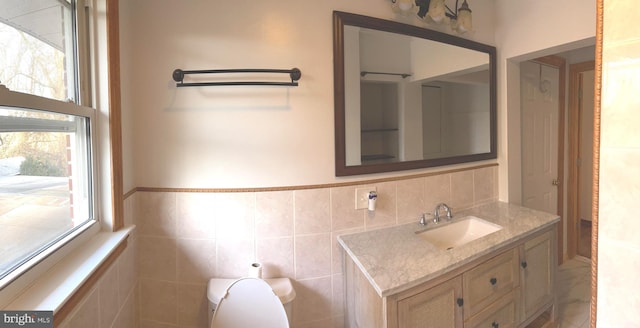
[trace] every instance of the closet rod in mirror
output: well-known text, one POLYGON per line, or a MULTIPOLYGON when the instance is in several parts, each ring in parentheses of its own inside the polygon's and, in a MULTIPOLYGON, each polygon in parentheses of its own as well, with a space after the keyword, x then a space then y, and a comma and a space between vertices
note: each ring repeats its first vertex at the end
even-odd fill
POLYGON ((361 77, 364 77, 369 74, 380 75, 384 75, 401 76, 404 80, 404 78, 412 76, 411 74, 405 73, 398 73, 380 72, 363 71, 360 73, 361 77))
POLYGON ((298 86, 298 81, 301 77, 301 71, 297 68, 293 68, 288 70, 282 69, 223 69, 201 70, 184 70, 178 69, 174 70, 172 75, 177 87, 210 86, 293 86, 298 86), (235 73, 276 73, 289 74, 291 82, 252 81, 232 81, 210 82, 184 82, 185 75, 196 74, 232 74, 235 73))

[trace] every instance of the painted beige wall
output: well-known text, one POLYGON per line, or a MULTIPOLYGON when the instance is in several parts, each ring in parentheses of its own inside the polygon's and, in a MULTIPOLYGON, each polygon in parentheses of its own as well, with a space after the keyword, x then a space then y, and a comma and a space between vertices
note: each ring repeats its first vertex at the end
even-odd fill
MULTIPOLYGON (((227 187, 266 187, 328 183, 356 179, 334 177, 333 81, 332 10, 340 10, 389 19, 396 18, 391 10, 389 1, 338 1, 206 1, 136 0, 121 2, 123 107, 125 154, 125 185, 129 190, 137 186, 156 187, 227 187), (231 87, 175 88, 171 76, 173 69, 246 68, 286 68, 299 67, 302 71, 300 86, 292 88, 231 87)), ((475 32, 470 38, 493 45, 493 10, 492 1, 473 7, 475 32)))
POLYGON ((122 146, 123 154, 123 188, 125 193, 136 187, 135 176, 135 163, 134 134, 137 128, 135 125, 133 105, 133 94, 134 86, 131 74, 135 66, 133 53, 133 49, 130 45, 136 41, 132 37, 134 34, 127 32, 133 30, 132 24, 134 23, 133 11, 129 9, 130 1, 119 1, 120 10, 119 15, 120 40, 121 46, 120 50, 121 90, 121 97, 122 137, 123 141, 122 146))
POLYGON ((640 103, 637 94, 640 83, 640 41, 637 23, 640 19, 640 11, 629 8, 637 8, 637 2, 629 0, 604 0, 603 40, 600 156, 598 242, 598 294, 597 321, 598 327, 640 327, 640 316, 637 311, 640 307, 640 299, 634 291, 640 290, 640 280, 636 277, 640 271, 640 240, 637 233, 640 228, 640 222, 637 218, 640 189, 640 172, 637 167, 640 162, 640 117, 638 110, 640 103))

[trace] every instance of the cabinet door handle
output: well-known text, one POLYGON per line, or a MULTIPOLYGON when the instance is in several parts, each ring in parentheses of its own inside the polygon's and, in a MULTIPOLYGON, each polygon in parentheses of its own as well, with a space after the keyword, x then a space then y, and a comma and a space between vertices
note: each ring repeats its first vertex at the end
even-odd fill
POLYGON ((527 262, 526 261, 522 261, 521 263, 521 267, 524 269, 526 269, 527 265, 527 262))
POLYGON ((462 298, 458 298, 456 301, 458 306, 461 307, 463 306, 464 302, 462 298))
POLYGON ((492 324, 492 328, 499 328, 499 324, 498 323, 494 321, 492 324))
POLYGON ((491 285, 496 285, 497 283, 497 278, 493 277, 495 278, 491 278, 490 281, 491 285))

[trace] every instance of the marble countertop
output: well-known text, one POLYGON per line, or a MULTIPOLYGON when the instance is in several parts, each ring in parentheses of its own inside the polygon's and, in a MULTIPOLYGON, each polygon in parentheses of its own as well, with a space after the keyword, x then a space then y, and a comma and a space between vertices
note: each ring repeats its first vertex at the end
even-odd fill
POLYGON ((418 222, 358 233, 338 236, 339 243, 363 273, 381 297, 392 295, 423 283, 453 270, 509 244, 525 238, 531 234, 549 227, 560 220, 558 215, 538 211, 502 202, 495 202, 454 213, 453 223, 456 219, 471 215, 502 226, 501 230, 449 250, 441 250, 416 235, 416 231, 437 227, 431 222, 425 227, 418 224, 418 222))

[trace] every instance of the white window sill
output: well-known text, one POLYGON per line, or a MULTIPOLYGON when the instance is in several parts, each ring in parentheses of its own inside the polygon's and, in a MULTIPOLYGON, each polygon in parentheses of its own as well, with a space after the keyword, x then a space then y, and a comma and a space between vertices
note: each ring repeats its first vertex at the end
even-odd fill
POLYGON ((76 248, 72 253, 66 256, 40 277, 5 308, 7 310, 28 310, 51 311, 57 312, 110 255, 131 233, 136 226, 128 226, 116 232, 100 232, 80 247, 76 248))

